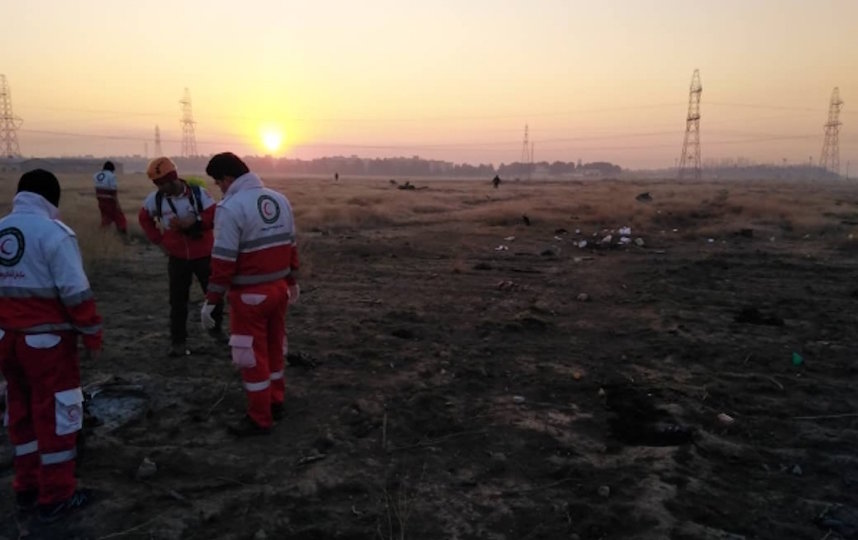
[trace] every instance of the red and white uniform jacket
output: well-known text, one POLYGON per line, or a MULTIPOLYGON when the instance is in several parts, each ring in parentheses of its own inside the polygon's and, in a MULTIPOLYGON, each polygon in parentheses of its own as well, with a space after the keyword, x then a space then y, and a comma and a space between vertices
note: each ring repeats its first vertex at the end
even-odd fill
POLYGON ((105 199, 116 200, 118 188, 116 176, 112 171, 103 170, 93 175, 93 180, 95 185, 96 197, 99 199, 105 199))
POLYGON ((100 350, 102 338, 101 318, 97 311, 92 291, 84 270, 75 233, 58 219, 58 209, 41 196, 27 191, 15 195, 12 212, 0 221, 0 329, 32 334, 66 330, 82 334, 85 347, 100 350))
POLYGON ((212 251, 215 202, 206 189, 200 188, 202 212, 200 212, 190 187, 186 183, 184 192, 177 196, 164 195, 161 199, 160 213, 156 208, 157 190, 150 193, 146 198, 138 214, 138 221, 146 235, 153 244, 161 244, 170 256, 188 260, 209 257, 212 251), (199 235, 190 235, 183 231, 170 228, 170 221, 176 217, 182 219, 193 215, 199 223, 199 235))
POLYGON ((295 224, 291 206, 287 198, 280 193, 264 187, 260 178, 255 173, 247 173, 236 179, 228 189, 218 207, 215 217, 215 241, 212 253, 212 272, 209 282, 207 300, 211 303, 218 303, 229 288, 235 289, 282 280, 294 282, 292 274, 298 267, 295 224))

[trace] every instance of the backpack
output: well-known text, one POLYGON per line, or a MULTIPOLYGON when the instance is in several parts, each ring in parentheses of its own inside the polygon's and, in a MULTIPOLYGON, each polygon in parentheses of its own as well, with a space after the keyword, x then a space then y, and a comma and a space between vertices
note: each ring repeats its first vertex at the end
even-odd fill
MULTIPOLYGON (((200 186, 189 184, 190 190, 190 196, 192 208, 195 206, 197 210, 197 219, 199 220, 203 212, 201 189, 200 186)), ((164 198, 164 194, 160 191, 157 191, 155 197, 155 217, 160 221, 163 215, 162 206, 164 198)), ((167 197, 167 201, 171 209, 175 215, 179 215, 171 199, 167 197)))

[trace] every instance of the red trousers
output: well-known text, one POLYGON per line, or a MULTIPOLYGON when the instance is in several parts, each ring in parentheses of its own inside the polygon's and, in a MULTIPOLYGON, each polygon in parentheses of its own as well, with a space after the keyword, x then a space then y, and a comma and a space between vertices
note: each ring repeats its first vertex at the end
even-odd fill
POLYGON ((283 404, 285 391, 283 348, 285 336, 285 322, 288 300, 288 288, 284 280, 272 282, 229 291, 230 315, 230 326, 233 363, 240 369, 248 401, 247 415, 261 427, 270 427, 273 423, 271 408, 283 404))
POLYGON ((127 224, 126 219, 119 205, 118 200, 105 198, 98 198, 98 203, 101 216, 101 226, 104 227, 108 226, 112 223, 116 224, 117 230, 124 234, 127 230, 127 224))
POLYGON ((80 375, 76 333, 70 332, 59 332, 48 334, 25 334, 0 330, 0 368, 7 381, 7 402, 6 423, 10 440, 15 449, 13 489, 17 492, 38 491, 40 505, 67 500, 76 489, 75 468, 77 432, 81 429, 83 420, 83 397, 80 385, 80 375))

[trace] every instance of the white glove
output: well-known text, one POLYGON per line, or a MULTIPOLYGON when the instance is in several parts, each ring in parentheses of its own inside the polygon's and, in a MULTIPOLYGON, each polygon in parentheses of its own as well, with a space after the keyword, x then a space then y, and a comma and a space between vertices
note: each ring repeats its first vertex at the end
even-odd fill
POLYGON ((288 287, 289 298, 288 302, 291 306, 291 304, 296 304, 300 296, 300 287, 298 283, 293 284, 288 287))
POLYGON ((212 316, 212 313, 216 305, 210 304, 207 301, 203 303, 201 310, 201 324, 204 330, 210 330, 214 328, 216 324, 216 322, 212 316))

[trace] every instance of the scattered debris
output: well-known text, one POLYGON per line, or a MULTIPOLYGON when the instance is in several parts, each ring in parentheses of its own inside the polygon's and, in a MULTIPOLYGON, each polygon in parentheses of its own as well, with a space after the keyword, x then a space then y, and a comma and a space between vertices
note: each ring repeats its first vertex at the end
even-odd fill
POLYGON ((725 413, 720 413, 717 415, 717 419, 722 425, 727 426, 731 425, 736 421, 733 417, 725 413))
POLYGON ((627 245, 632 243, 632 239, 626 236, 624 236, 620 238, 619 243, 621 245, 627 245))
POLYGON ((416 188, 412 183, 411 185, 410 181, 406 181, 404 184, 397 186, 397 189, 404 190, 415 190, 416 188))
POLYGON ((622 236, 630 236, 632 232, 630 227, 622 227, 618 230, 618 234, 622 236))
POLYGON ((785 323, 783 319, 775 315, 765 314, 755 307, 744 307, 739 313, 734 316, 734 322, 738 323, 762 325, 777 326, 784 326, 785 323))
POLYGON ((287 361, 290 366, 313 368, 317 367, 317 363, 312 356, 302 351, 297 353, 289 352, 287 355, 287 361))
POLYGON ((802 356, 796 352, 792 352, 792 362, 794 366, 799 366, 803 364, 804 360, 802 356))
POLYGON ((508 236, 504 238, 504 240, 508 241, 512 242, 511 241, 515 240, 515 236, 508 236))
POLYGON ((151 460, 147 457, 144 457, 137 470, 135 476, 135 478, 139 480, 144 479, 151 477, 155 475, 157 471, 157 466, 155 462, 151 460))
POLYGON ((639 247, 644 247, 645 245, 645 241, 640 237, 639 237, 634 240, 635 245, 636 245, 639 247))
POLYGON ((652 197, 649 192, 639 193, 635 198, 636 200, 640 202, 649 202, 653 200, 652 197))
POLYGON ((516 395, 515 394, 512 399, 515 404, 521 404, 525 403, 526 400, 524 396, 516 395))
POLYGON ((602 238, 603 239, 599 242, 602 244, 610 244, 612 240, 612 235, 609 234, 602 238))
POLYGON ((508 246, 501 244, 502 245, 498 245, 495 249, 495 251, 508 251, 508 246))
POLYGON ((603 485, 598 488, 597 492, 600 497, 606 498, 610 497, 611 491, 610 487, 606 485, 603 485))
POLYGON ((796 463, 791 470, 792 475, 801 476, 803 473, 802 468, 797 464, 796 463))
POLYGON ((577 243, 577 246, 582 249, 585 248, 588 244, 587 240, 581 240, 581 241, 577 243))
POLYGON ((586 302, 590 301, 590 296, 586 293, 579 293, 576 298, 578 302, 586 302))
POLYGON ((514 288, 515 286, 514 282, 508 280, 504 280, 499 282, 495 287, 499 290, 508 290, 514 288))

